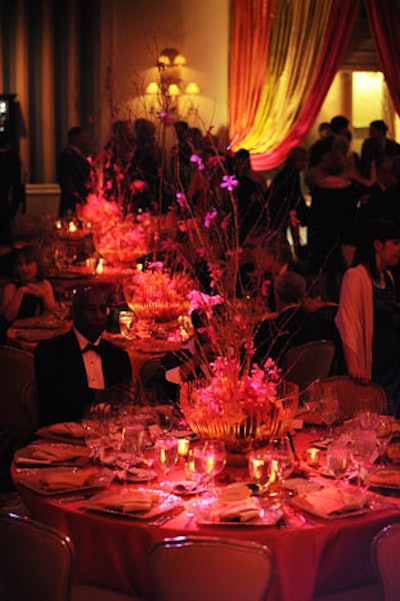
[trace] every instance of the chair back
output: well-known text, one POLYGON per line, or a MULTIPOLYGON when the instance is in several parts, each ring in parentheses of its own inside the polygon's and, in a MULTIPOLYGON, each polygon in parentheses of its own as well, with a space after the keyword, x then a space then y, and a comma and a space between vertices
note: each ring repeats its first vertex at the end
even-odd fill
POLYGON ((34 405, 36 397, 30 393, 34 390, 33 383, 35 379, 34 360, 33 355, 26 351, 8 346, 0 347, 0 388, 3 392, 0 396, 0 431, 10 434, 15 437, 24 439, 30 436, 36 428, 36 417, 37 409, 34 405))
POLYGON ((371 548, 373 564, 381 594, 379 598, 383 601, 398 601, 400 598, 400 578, 399 574, 400 554, 400 524, 393 524, 384 528, 374 537, 371 548))
POLYGON ((58 532, 29 518, 8 513, 0 515, 0 581, 5 593, 4 598, 8 601, 69 601, 70 597, 71 574, 73 553, 71 544, 69 539, 58 532))
POLYGON ((320 391, 327 384, 336 386, 337 395, 339 404, 339 409, 344 417, 353 417, 356 413, 359 407, 359 403, 360 399, 366 399, 374 403, 377 413, 384 414, 387 410, 387 399, 385 391, 380 385, 372 383, 365 385, 359 384, 348 376, 332 376, 319 381, 320 391))
POLYGON ((289 349, 283 357, 281 362, 283 377, 287 380, 296 383, 299 387, 300 394, 308 385, 317 379, 324 378, 329 375, 333 362, 335 354, 335 345, 333 341, 327 340, 315 340, 289 349))
POLYGON ((155 601, 202 601, 214 599, 221 601, 261 601, 266 600, 274 572, 274 562, 270 550, 265 546, 255 543, 217 538, 194 536, 186 537, 167 538, 153 547, 148 557, 149 574, 152 581, 155 601))

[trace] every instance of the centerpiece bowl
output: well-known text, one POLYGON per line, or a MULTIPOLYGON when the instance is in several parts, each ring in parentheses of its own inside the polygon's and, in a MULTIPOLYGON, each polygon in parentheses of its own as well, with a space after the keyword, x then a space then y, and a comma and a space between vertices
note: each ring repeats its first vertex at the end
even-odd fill
POLYGON ((229 453, 237 453, 244 454, 255 448, 263 447, 273 439, 281 436, 286 433, 295 414, 298 404, 298 385, 282 380, 272 385, 270 393, 262 396, 249 394, 249 388, 240 381, 233 382, 226 380, 217 387, 206 380, 199 380, 184 384, 181 389, 180 407, 191 429, 202 438, 223 440, 229 453))

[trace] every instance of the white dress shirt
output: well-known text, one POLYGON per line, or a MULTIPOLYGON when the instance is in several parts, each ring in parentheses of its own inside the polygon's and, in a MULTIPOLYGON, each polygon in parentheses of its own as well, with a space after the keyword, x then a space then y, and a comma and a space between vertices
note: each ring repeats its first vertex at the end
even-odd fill
MULTIPOLYGON (((84 363, 88 381, 89 388, 96 389, 105 389, 105 382, 101 358, 99 354, 93 350, 89 350, 82 353, 84 363)), ((92 343, 87 339, 74 327, 74 331, 81 351, 89 344, 96 346, 100 343, 101 337, 92 343)))

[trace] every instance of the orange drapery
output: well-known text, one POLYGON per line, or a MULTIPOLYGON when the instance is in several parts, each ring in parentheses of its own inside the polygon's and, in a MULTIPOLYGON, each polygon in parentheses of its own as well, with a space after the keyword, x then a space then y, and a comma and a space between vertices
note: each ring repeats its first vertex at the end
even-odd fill
POLYGON ((240 0, 233 0, 233 19, 231 35, 230 83, 229 88, 230 118, 230 128, 231 138, 237 134, 243 139, 252 127, 260 101, 263 88, 265 83, 269 44, 276 0, 255 0, 244 2, 240 0), (242 44, 242 40, 249 40, 250 43, 242 44))

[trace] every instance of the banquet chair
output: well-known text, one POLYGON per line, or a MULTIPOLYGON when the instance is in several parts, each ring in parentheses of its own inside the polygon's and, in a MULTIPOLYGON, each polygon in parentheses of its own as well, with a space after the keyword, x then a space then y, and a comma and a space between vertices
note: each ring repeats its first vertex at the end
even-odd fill
POLYGON ((358 403, 361 398, 372 400, 378 413, 383 414, 387 412, 387 399, 385 391, 380 385, 372 383, 365 385, 358 384, 349 376, 332 376, 325 378, 319 380, 319 385, 322 391, 325 384, 334 384, 336 387, 339 405, 339 409, 344 417, 353 417, 358 408, 358 403))
POLYGON ((1 346, 0 351, 0 388, 2 392, 0 399, 0 431, 13 438, 22 442, 30 439, 36 427, 36 413, 34 387, 33 383, 35 379, 34 362, 33 355, 26 351, 9 346, 1 346))
POLYGON ((299 391, 300 395, 307 386, 317 379, 328 377, 335 357, 335 345, 333 341, 327 340, 317 340, 308 342, 304 344, 293 347, 286 352, 282 359, 281 365, 283 376, 286 380, 293 382, 299 386, 299 391))
POLYGON ((392 524, 382 529, 374 538, 371 549, 374 569, 377 578, 380 591, 380 599, 383 601, 398 601, 400 598, 400 575, 399 571, 400 555, 400 524, 392 524))
POLYGON ((26 516, 23 517, 12 513, 0 513, 0 591, 6 601, 138 601, 137 597, 89 585, 72 585, 72 576, 74 561, 74 548, 70 539, 54 529, 39 523, 26 516))
POLYGON ((268 547, 255 543, 226 539, 196 536, 188 537, 167 538, 155 545, 151 550, 148 557, 148 567, 155 601, 203 601, 215 599, 219 601, 262 601, 267 598, 274 572, 274 559, 268 547))

